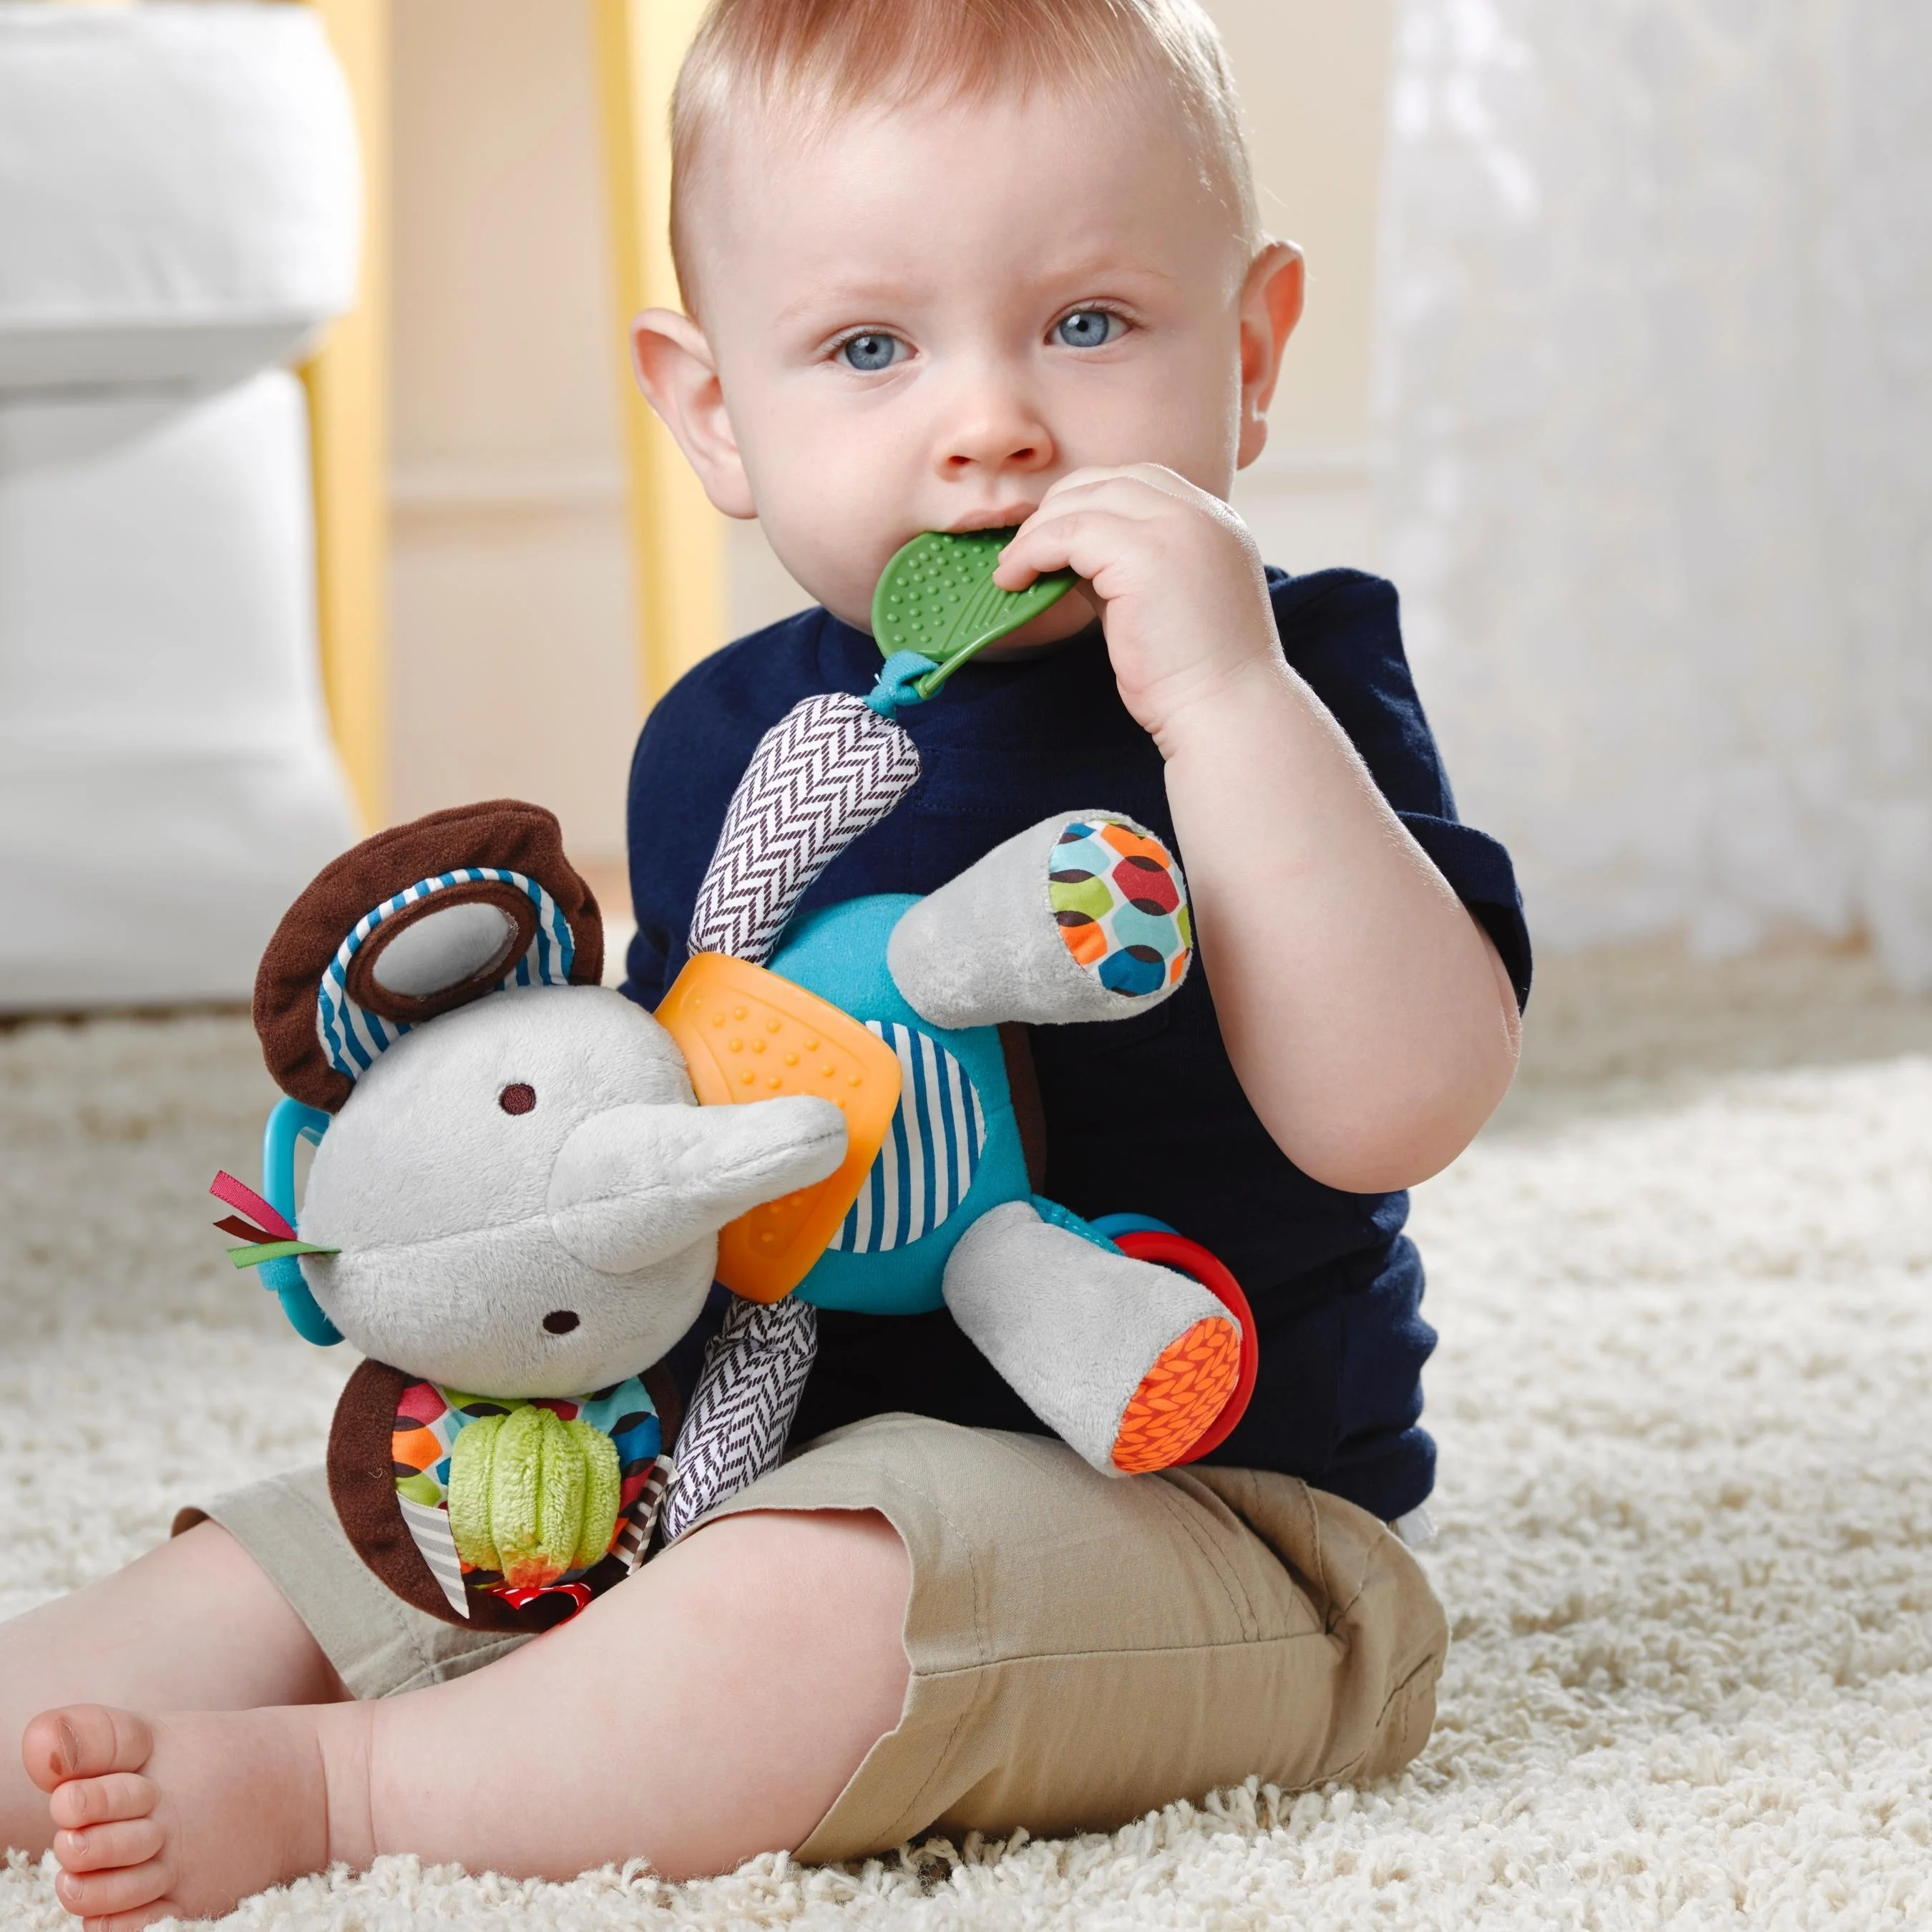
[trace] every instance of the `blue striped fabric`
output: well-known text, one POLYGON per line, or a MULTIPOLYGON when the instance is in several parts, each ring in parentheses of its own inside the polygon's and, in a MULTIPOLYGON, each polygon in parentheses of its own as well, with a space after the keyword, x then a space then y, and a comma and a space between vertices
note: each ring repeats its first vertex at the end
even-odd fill
POLYGON ((574 958, 574 942, 568 926, 547 891, 521 873, 497 868, 461 868, 419 881, 367 913, 343 942, 320 982, 316 1031, 331 1066, 353 1080, 410 1028, 406 1023, 383 1019, 352 999, 346 988, 349 968, 357 952, 383 922, 402 910, 448 887, 482 880, 510 884, 530 898, 537 913, 537 925, 530 946, 495 988, 566 983, 574 958))
POLYGON ((916 1241, 956 1211, 970 1186, 985 1143, 985 1122, 980 1096, 958 1060, 928 1035, 896 1023, 868 1021, 868 1028, 892 1048, 900 1062, 902 1096, 889 1133, 848 1216, 828 1246, 831 1250, 862 1253, 884 1251, 916 1241))

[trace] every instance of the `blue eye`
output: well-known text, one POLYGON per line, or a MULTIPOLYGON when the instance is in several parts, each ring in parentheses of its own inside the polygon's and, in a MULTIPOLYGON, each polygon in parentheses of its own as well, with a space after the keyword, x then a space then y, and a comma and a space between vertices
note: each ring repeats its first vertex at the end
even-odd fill
POLYGON ((1119 316, 1105 310, 1090 309, 1071 314, 1058 322, 1053 332, 1056 340, 1064 346, 1077 349, 1090 349, 1105 346, 1117 338, 1126 325, 1119 316))
POLYGON ((874 332, 854 337, 841 345, 836 354, 850 369, 868 374, 886 369, 899 360, 906 345, 898 338, 889 334, 874 332))

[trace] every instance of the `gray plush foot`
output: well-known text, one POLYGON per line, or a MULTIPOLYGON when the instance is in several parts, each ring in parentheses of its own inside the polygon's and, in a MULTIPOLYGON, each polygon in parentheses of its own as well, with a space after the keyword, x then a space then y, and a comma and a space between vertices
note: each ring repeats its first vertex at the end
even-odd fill
POLYGON ((903 997, 929 1023, 956 1028, 1013 1022, 1057 1024, 1120 1020, 1162 1002, 1182 983, 1192 952, 1192 926, 1180 866, 1150 832, 1118 813, 1059 813, 1007 840, 907 911, 892 932, 888 947, 888 968, 903 997))
POLYGON ((1042 1220, 1029 1204, 1015 1202, 990 1211, 973 1226, 952 1252, 944 1277, 945 1299, 958 1324, 1036 1413, 1095 1468, 1112 1475, 1165 1466, 1186 1453, 1226 1400, 1240 1350, 1239 1328, 1220 1302, 1200 1285, 1154 1264, 1128 1258, 1042 1220), (1190 1432, 1187 1411, 1167 1406, 1177 1360, 1205 1358, 1208 1379, 1183 1370, 1180 1379, 1201 1423, 1190 1432), (1173 1443, 1175 1453, 1148 1460, 1149 1440, 1173 1443), (1163 1411, 1150 1437, 1150 1408, 1163 1411))

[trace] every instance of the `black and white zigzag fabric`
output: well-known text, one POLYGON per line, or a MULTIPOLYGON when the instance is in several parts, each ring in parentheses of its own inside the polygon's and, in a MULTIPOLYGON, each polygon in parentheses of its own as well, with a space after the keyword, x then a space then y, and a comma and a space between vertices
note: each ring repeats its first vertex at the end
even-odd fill
POLYGON ((674 1540, 710 1508, 738 1492, 778 1462, 817 1349, 817 1313, 814 1306, 789 1297, 769 1306, 734 1298, 720 1333, 707 1346, 702 1372, 679 1435, 675 1479, 660 1518, 664 1542, 674 1540))
POLYGON ((714 855, 696 900, 689 938, 691 952, 722 952, 760 964, 768 958, 799 898, 825 866, 856 836, 886 816, 920 776, 917 747, 904 730, 850 694, 836 692, 804 699, 763 736, 732 799, 714 855))
MULTIPOLYGON (((803 700, 762 736, 728 808, 718 844, 696 899, 688 940, 691 952, 721 952, 760 964, 768 958, 800 896, 834 857, 861 833, 887 815, 920 776, 920 755, 911 737, 893 721, 851 694, 827 694, 803 700)), ((816 1310, 790 1297, 767 1306, 734 1299, 721 1334, 711 1342, 676 1444, 676 1474, 661 1518, 663 1541, 669 1543, 712 1507, 754 1481, 780 1460, 816 1352, 816 1310)))

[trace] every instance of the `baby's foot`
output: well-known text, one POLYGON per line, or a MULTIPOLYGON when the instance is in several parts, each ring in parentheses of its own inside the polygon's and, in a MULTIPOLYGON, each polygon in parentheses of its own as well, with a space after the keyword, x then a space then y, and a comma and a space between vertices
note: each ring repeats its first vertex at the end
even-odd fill
POLYGON ((317 1721, 323 1710, 298 1707, 233 1712, 179 1714, 155 1720, 102 1706, 82 1704, 47 1711, 31 1720, 22 1737, 22 1755, 30 1778, 49 1794, 59 1901, 92 1932, 131 1932, 170 1913, 191 1919, 226 1912, 244 1897, 356 1852, 331 1844, 329 1779, 317 1721))

